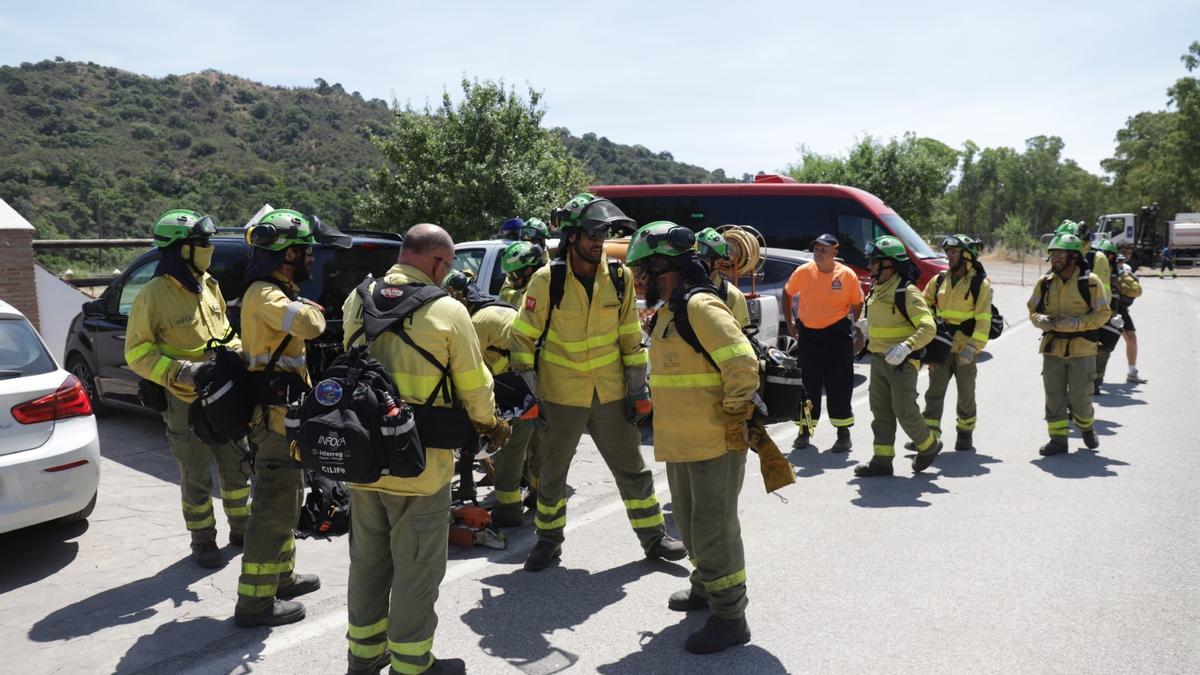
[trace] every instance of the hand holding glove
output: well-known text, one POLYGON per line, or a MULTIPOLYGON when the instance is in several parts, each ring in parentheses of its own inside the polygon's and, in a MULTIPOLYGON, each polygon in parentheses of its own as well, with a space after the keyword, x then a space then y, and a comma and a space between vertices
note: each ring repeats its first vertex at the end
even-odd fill
POLYGON ((494 425, 490 426, 472 423, 476 431, 486 438, 488 443, 491 447, 499 449, 506 445, 511 436, 511 430, 506 420, 496 416, 494 425))
POLYGON ((649 391, 644 389, 636 394, 627 395, 626 399, 628 410, 628 417, 635 425, 639 425, 647 420, 652 412, 652 403, 649 391))
POLYGON ((1119 314, 1115 314, 1110 320, 1110 322, 1113 326, 1119 330, 1123 330, 1125 324, 1123 318, 1119 314))
POLYGON ((977 349, 972 345, 968 344, 963 347, 958 354, 957 358, 959 365, 968 365, 972 363, 977 355, 977 349))
POLYGON ((912 353, 913 349, 906 343, 901 343, 894 346, 886 352, 884 359, 887 364, 893 366, 898 366, 903 363, 908 356, 912 353))
POLYGON ((1080 319, 1076 317, 1063 317, 1053 321, 1053 330, 1067 332, 1078 331, 1081 324, 1080 319))
POLYGON ((195 376, 204 362, 181 361, 181 365, 175 377, 176 383, 192 387, 195 387, 195 376))
POLYGON ((1054 320, 1049 316, 1045 314, 1035 314, 1031 316, 1031 321, 1036 328, 1045 331, 1053 329, 1054 325, 1054 320))
POLYGON ((750 401, 743 401, 725 406, 724 411, 725 444, 727 450, 742 452, 750 447, 749 422, 754 412, 754 404, 750 401))

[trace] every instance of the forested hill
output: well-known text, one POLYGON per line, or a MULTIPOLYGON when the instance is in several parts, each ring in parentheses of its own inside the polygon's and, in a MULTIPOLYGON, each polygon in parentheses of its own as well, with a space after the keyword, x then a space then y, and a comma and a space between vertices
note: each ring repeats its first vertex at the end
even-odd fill
MULTIPOLYGON (((92 63, 56 61, 0 67, 0 196, 38 227, 40 237, 144 236, 151 219, 172 206, 192 207, 213 214, 221 224, 241 225, 265 202, 316 214, 343 227, 353 225, 352 205, 384 158, 369 141, 369 131, 385 132, 392 114, 386 101, 369 99, 317 78, 312 88, 271 87, 214 71, 155 79, 92 63)), ((588 133, 578 139, 559 129, 570 152, 584 161, 597 183, 720 181, 724 175, 673 161, 669 153, 655 153, 641 146, 624 146, 588 133)))

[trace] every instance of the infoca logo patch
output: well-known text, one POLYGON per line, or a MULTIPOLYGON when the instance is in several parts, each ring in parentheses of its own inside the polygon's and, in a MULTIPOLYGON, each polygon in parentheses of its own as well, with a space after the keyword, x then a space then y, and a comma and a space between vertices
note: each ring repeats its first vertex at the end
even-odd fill
POLYGON ((405 292, 403 289, 389 286, 387 287, 381 288, 379 292, 381 296, 391 299, 396 299, 403 296, 405 292))
POLYGON ((342 386, 337 381, 330 379, 325 379, 318 383, 315 389, 314 395, 319 404, 326 406, 333 406, 340 402, 343 394, 342 386))

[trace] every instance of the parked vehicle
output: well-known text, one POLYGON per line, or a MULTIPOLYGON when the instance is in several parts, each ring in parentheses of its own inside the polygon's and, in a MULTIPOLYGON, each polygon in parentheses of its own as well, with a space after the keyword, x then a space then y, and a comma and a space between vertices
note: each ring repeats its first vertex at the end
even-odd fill
MULTIPOLYGON (((148 412, 138 400, 138 377, 127 365, 124 358, 125 334, 129 311, 138 292, 153 277, 159 257, 158 249, 152 249, 138 258, 95 300, 83 304, 83 310, 71 323, 64 352, 66 368, 81 381, 93 403, 148 412)), ((380 276, 395 263, 402 240, 399 234, 347 231, 353 240, 350 250, 317 246, 309 280, 300 284, 302 296, 316 301, 325 308, 327 327, 322 336, 307 343, 307 355, 310 372, 319 373, 342 349, 341 307, 346 297, 368 273, 380 276)), ((218 236, 213 238, 215 250, 210 272, 217 280, 227 302, 230 321, 236 330, 240 324, 240 296, 244 289, 243 277, 250 259, 250 247, 242 236, 218 236)))
POLYGON ((100 469, 99 438, 91 403, 80 381, 59 366, 41 338, 23 314, 0 299, 0 533, 51 521, 76 522, 85 520, 93 510, 97 499, 100 469))
MULTIPOLYGON (((738 286, 748 297, 748 306, 752 325, 758 329, 759 338, 772 345, 777 337, 786 333, 781 321, 782 289, 794 268, 812 259, 810 252, 768 248, 760 252, 765 262, 753 281, 748 276, 739 280, 738 286)), ((473 274, 478 281, 480 289, 494 296, 498 294, 504 280, 504 275, 500 267, 500 254, 511 241, 501 240, 484 240, 458 243, 454 268, 473 274)), ((606 254, 623 260, 628 239, 609 241, 606 245, 606 254)), ((547 243, 553 251, 557 249, 558 240, 551 240, 547 243)))
POLYGON ((1173 250, 1176 265, 1195 266, 1200 260, 1200 213, 1176 213, 1174 219, 1163 223, 1159 223, 1160 209, 1156 203, 1141 208, 1138 213, 1110 214, 1101 216, 1097 223, 1097 236, 1108 238, 1130 257, 1130 263, 1135 269, 1141 265, 1152 266, 1157 262, 1160 251, 1169 245, 1173 250))
POLYGON ((730 224, 754 227, 772 249, 808 251, 816 237, 823 233, 834 233, 840 241, 839 257, 856 272, 866 291, 870 285, 864 246, 881 235, 893 235, 903 242, 920 275, 921 286, 939 272, 948 269, 944 256, 934 250, 896 213, 881 200, 870 193, 852 187, 824 184, 801 184, 788 177, 772 174, 758 174, 754 183, 594 186, 588 191, 611 200, 626 214, 640 223, 668 220, 696 230, 730 224))

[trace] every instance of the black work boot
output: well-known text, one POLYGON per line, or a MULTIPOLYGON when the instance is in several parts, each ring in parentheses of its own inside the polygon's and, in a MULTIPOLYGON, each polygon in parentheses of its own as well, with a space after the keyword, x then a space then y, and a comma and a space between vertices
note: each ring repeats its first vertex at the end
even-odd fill
POLYGON ((214 569, 223 567, 225 563, 215 542, 205 542, 191 544, 192 553, 192 557, 199 566, 209 569, 214 569))
POLYGON ((460 675, 466 672, 464 659, 451 658, 449 659, 436 659, 429 669, 423 672, 432 675, 460 675))
POLYGON ((524 525, 523 510, 523 505, 519 503, 513 503, 511 504, 498 504, 492 508, 490 513, 492 524, 497 527, 511 528, 514 527, 520 527, 524 525))
POLYGON ((654 558, 671 561, 676 561, 681 560, 687 556, 687 552, 685 547, 682 542, 664 533, 662 538, 650 547, 646 552, 646 556, 649 560, 654 558))
POLYGON ((1057 437, 1052 437, 1050 441, 1039 449, 1039 454, 1043 456, 1050 456, 1068 453, 1069 449, 1068 444, 1065 438, 1057 437))
POLYGON ((807 427, 801 427, 797 437, 793 442, 792 447, 794 449, 803 449, 809 447, 810 443, 810 435, 807 427))
POLYGON ((939 454, 943 447, 943 443, 939 440, 935 439, 933 445, 927 450, 919 453, 912 459, 912 469, 914 473, 920 473, 932 465, 935 457, 939 454))
POLYGON ((541 571, 560 558, 561 554, 561 545, 545 540, 540 540, 531 551, 524 565, 524 569, 532 572, 541 571))
POLYGON ((1093 450, 1099 447, 1099 442, 1093 427, 1085 430, 1081 430, 1082 439, 1086 447, 1093 450))
POLYGON ((859 463, 854 469, 854 473, 856 477, 893 476, 893 457, 876 455, 872 457, 869 463, 865 464, 859 463))
POLYGON ((954 448, 957 451, 969 451, 974 449, 973 442, 973 432, 969 430, 958 430, 956 442, 954 448))
POLYGON ((231 531, 229 535, 229 545, 236 547, 242 547, 244 544, 244 533, 233 532, 231 531))
POLYGON ((285 586, 280 586, 277 590, 276 597, 285 600, 297 597, 318 590, 321 585, 318 575, 308 574, 292 574, 293 581, 285 586))
POLYGON ((1101 395, 1101 380, 1094 381, 1093 394, 1094 396, 1101 395))
POLYGON ((708 599, 696 593, 691 587, 674 593, 669 597, 668 604, 668 608, 674 611, 687 612, 708 607, 708 599))
POLYGON ((852 449, 852 444, 849 427, 837 427, 837 439, 829 451, 836 453, 847 452, 852 449))
POLYGON ((708 654, 718 652, 735 645, 744 644, 750 641, 750 631, 744 618, 732 619, 726 619, 711 615, 705 625, 686 639, 685 648, 688 652, 695 654, 708 654))
POLYGON ((276 599, 271 607, 256 613, 235 613, 235 624, 240 627, 271 626, 283 625, 297 622, 305 618, 305 608, 300 602, 276 599))
POLYGON ((347 675, 378 675, 381 670, 390 666, 390 653, 386 650, 369 665, 365 667, 358 667, 350 666, 347 671, 347 675))

